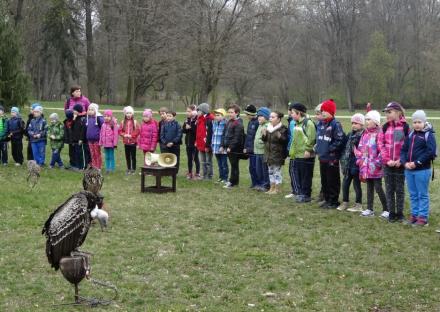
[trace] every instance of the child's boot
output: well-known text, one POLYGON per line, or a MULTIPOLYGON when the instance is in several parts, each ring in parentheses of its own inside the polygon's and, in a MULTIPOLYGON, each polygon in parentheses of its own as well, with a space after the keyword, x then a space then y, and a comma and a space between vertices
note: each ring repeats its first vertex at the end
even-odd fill
POLYGON ((348 202, 342 202, 337 208, 337 210, 341 211, 345 211, 348 207, 348 202))
POLYGON ((350 208, 347 209, 347 211, 352 212, 362 212, 363 210, 362 204, 358 203, 354 203, 356 204, 350 208))
POLYGON ((281 185, 279 184, 275 184, 274 187, 274 189, 272 193, 270 194, 276 195, 274 194, 279 194, 281 191, 281 185))
POLYGON ((264 193, 268 194, 273 194, 275 188, 275 184, 271 183, 270 188, 267 192, 264 193))

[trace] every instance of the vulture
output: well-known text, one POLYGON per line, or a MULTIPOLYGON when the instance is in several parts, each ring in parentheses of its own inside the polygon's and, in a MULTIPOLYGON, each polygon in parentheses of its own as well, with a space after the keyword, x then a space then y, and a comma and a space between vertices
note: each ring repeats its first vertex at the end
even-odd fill
MULTIPOLYGON (((42 232, 46 237, 46 253, 48 261, 55 270, 59 269, 61 258, 71 256, 72 252, 78 251, 78 249, 84 242, 91 224, 91 211, 97 206, 102 206, 102 197, 89 191, 82 191, 73 195, 61 205, 50 215, 43 228, 42 232)), ((96 218, 100 218, 99 213, 96 218)))
POLYGON ((89 191, 95 194, 98 194, 102 187, 103 181, 103 177, 100 170, 97 169, 93 167, 89 166, 84 172, 83 181, 83 187, 85 191, 89 191))

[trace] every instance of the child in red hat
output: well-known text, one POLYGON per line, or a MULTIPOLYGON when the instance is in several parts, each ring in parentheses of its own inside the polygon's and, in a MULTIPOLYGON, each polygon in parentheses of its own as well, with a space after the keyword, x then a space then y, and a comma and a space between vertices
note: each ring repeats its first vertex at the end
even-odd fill
POLYGON ((317 124, 317 141, 315 149, 319 159, 322 190, 324 197, 324 201, 320 202, 320 207, 328 209, 335 209, 340 205, 338 200, 341 187, 339 161, 346 142, 346 137, 341 125, 340 122, 335 119, 336 107, 336 103, 331 98, 321 103, 322 120, 317 124))

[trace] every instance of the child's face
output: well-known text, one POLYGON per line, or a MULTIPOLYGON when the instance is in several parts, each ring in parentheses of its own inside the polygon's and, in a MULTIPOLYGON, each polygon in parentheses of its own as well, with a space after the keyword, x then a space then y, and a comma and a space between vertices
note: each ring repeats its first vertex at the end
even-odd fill
POLYGON ((228 109, 228 115, 231 119, 235 119, 237 116, 237 114, 234 109, 228 109))
POLYGON ((151 118, 147 116, 143 116, 143 118, 142 118, 145 123, 149 122, 151 119, 151 118))
POLYGON ((413 127, 415 131, 422 131, 425 125, 421 120, 417 119, 416 119, 411 123, 413 123, 413 127))
POLYGON ((365 121, 366 125, 368 129, 376 128, 377 126, 375 122, 371 119, 370 118, 366 118, 365 121))
POLYGON ((386 114, 387 121, 396 121, 400 119, 400 117, 401 113, 399 111, 392 109, 390 110, 388 110, 385 112, 386 114))
POLYGON ((327 112, 323 111, 321 113, 322 119, 327 119, 331 117, 331 114, 327 112))
POLYGON ((319 111, 315 111, 315 117, 317 121, 321 121, 323 119, 322 117, 322 113, 319 111))
POLYGON ((277 125, 280 121, 280 120, 277 115, 277 114, 272 112, 270 115, 269 122, 270 120, 270 122, 273 126, 277 125))
POLYGON ((74 116, 78 116, 79 114, 79 112, 75 110, 74 109, 73 114, 74 116))
POLYGON ((258 116, 258 121, 260 125, 265 123, 266 122, 266 118, 263 116, 258 116))
POLYGON ((162 120, 166 120, 167 118, 167 113, 165 112, 160 112, 160 116, 162 120))
POLYGON ((216 121, 220 121, 223 120, 223 115, 222 114, 216 113, 215 115, 215 119, 216 121))
POLYGON ((301 116, 302 115, 294 110, 291 110, 291 114, 289 115, 294 119, 292 120, 298 121, 300 118, 301 116))
POLYGON ((75 98, 79 98, 81 95, 81 91, 82 90, 78 89, 72 92, 72 96, 75 98))
MULTIPOLYGON (((13 117, 17 117, 17 113, 15 112, 11 112, 11 116, 13 117)), ((2 113, 2 111, 0 111, 0 116, 2 113)))
POLYGON ((186 111, 186 116, 189 118, 193 117, 192 116, 192 110, 189 108, 187 108, 186 111))
POLYGON ((104 118, 105 122, 110 122, 112 118, 111 116, 107 115, 105 115, 104 118))
POLYGON ((246 115, 248 120, 251 120, 256 117, 248 114, 246 115))
POLYGON ((172 115, 174 114, 168 113, 166 115, 166 120, 169 121, 173 121, 175 117, 172 115))
POLYGON ((89 106, 87 113, 89 116, 95 116, 96 114, 96 112, 94 108, 90 107, 89 106))
POLYGON ((358 131, 362 129, 363 127, 364 126, 358 123, 352 122, 352 130, 354 131, 358 131))
POLYGON ((33 115, 36 119, 37 118, 41 116, 41 112, 36 110, 33 111, 33 115))
POLYGON ((57 120, 55 119, 50 119, 51 124, 56 124, 57 120))
POLYGON ((129 112, 128 111, 125 115, 126 119, 131 119, 133 117, 133 113, 129 112))
POLYGON ((197 114, 198 116, 202 116, 203 114, 204 113, 200 110, 197 110, 197 114))

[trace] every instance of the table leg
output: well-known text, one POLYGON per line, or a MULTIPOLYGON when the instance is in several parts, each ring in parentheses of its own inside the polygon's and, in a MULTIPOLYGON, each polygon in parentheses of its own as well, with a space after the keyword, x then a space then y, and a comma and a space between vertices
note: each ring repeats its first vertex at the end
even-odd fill
POLYGON ((161 187, 161 175, 156 175, 156 188, 159 190, 161 187))
POLYGON ((145 175, 143 171, 141 169, 141 192, 145 192, 145 175))
POLYGON ((176 192, 176 174, 172 175, 172 188, 173 192, 176 192))

